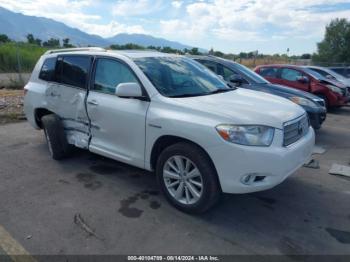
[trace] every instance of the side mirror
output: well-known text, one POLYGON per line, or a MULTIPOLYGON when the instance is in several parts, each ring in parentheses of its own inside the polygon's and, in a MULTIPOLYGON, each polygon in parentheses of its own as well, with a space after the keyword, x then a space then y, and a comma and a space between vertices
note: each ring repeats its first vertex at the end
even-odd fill
POLYGON ((242 76, 237 74, 234 74, 230 76, 229 81, 229 82, 233 83, 237 85, 239 85, 245 82, 244 81, 244 80, 242 76))
POLYGON ((332 80, 336 80, 334 79, 336 78, 331 75, 326 75, 326 78, 332 80))
POLYGON ((137 83, 133 83, 132 82, 128 83, 120 83, 116 88, 115 93, 118 97, 125 98, 139 98, 143 97, 142 92, 141 86, 137 83))
POLYGON ((301 76, 297 78, 297 81, 301 83, 305 84, 309 83, 309 78, 306 76, 301 76))

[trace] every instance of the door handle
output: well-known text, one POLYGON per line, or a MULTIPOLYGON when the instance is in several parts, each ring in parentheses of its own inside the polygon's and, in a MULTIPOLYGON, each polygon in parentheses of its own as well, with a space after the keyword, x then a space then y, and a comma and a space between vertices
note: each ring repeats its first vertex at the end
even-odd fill
POLYGON ((54 93, 55 92, 51 92, 48 94, 52 97, 60 97, 60 94, 54 93))
POLYGON ((92 101, 88 101, 88 104, 96 106, 98 106, 98 102, 95 100, 90 100, 92 101))

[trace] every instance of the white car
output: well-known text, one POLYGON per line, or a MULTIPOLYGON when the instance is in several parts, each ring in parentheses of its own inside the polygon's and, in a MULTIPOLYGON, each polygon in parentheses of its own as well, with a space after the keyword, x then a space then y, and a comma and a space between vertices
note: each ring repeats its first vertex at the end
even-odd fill
POLYGON ((247 193, 269 189, 279 184, 306 162, 310 157, 314 144, 314 132, 303 109, 294 103, 280 97, 250 90, 230 88, 227 84, 202 65, 189 58, 149 51, 108 51, 96 48, 74 49, 49 51, 40 58, 25 89, 25 112, 28 120, 35 128, 44 129, 50 153, 55 160, 67 156, 72 145, 116 160, 151 171, 155 171, 159 184, 167 199, 176 207, 186 212, 195 213, 202 212, 210 208, 218 199, 221 193, 247 193))
POLYGON ((327 79, 334 80, 344 84, 348 89, 350 93, 350 79, 345 77, 330 69, 325 67, 312 66, 308 66, 306 67, 318 73, 327 79))

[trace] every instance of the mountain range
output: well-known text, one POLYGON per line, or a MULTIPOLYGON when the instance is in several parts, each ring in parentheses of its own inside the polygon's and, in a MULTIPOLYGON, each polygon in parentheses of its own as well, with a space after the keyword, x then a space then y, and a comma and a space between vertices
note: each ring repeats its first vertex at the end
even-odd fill
POLYGON ((5 34, 10 38, 17 41, 26 41, 27 34, 33 34, 35 38, 38 38, 45 41, 51 38, 61 39, 69 38, 71 43, 77 46, 97 46, 106 47, 112 44, 117 44, 121 45, 131 43, 147 47, 148 46, 164 47, 167 46, 176 49, 182 50, 186 48, 191 49, 192 47, 184 44, 143 34, 128 34, 122 33, 109 38, 104 38, 100 36, 87 33, 75 28, 70 27, 63 23, 48 18, 24 15, 20 13, 16 13, 4 8, 0 7, 0 34, 5 34))

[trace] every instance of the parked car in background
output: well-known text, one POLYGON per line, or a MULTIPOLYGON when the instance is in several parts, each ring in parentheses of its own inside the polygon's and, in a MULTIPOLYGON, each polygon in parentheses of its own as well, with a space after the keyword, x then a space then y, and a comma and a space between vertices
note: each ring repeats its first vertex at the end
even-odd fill
POLYGON ((284 86, 272 84, 268 81, 250 69, 242 65, 229 60, 224 59, 212 56, 191 56, 191 57, 205 66, 215 73, 223 77, 225 81, 230 83, 237 87, 240 87, 272 94, 286 98, 303 107, 308 114, 311 124, 314 129, 319 129, 326 118, 326 114, 325 101, 321 98, 310 93, 284 86))
POLYGON ((347 87, 348 91, 348 94, 350 94, 350 78, 347 78, 335 72, 328 68, 324 67, 310 66, 306 66, 306 68, 308 68, 318 73, 324 77, 331 80, 337 81, 343 84, 347 87))
POLYGON ((314 144, 314 129, 310 127, 307 115, 301 107, 283 98, 272 95, 240 88, 233 88, 201 64, 186 57, 148 51, 109 51, 93 48, 80 48, 74 49, 49 51, 40 58, 25 89, 24 108, 28 120, 33 127, 44 130, 49 151, 54 160, 66 157, 72 145, 150 171, 155 171, 159 185, 169 202, 182 211, 194 213, 202 212, 213 206, 222 193, 247 193, 269 189, 284 181, 310 158, 314 144))
POLYGON ((287 86, 304 91, 312 93, 324 99, 327 107, 340 107, 346 105, 349 100, 348 91, 345 85, 333 80, 328 79, 324 77, 318 73, 314 71, 302 66, 288 65, 264 65, 256 67, 254 71, 261 75, 269 81, 275 84, 279 84, 287 86))
POLYGON ((329 69, 341 75, 346 78, 350 78, 350 67, 329 67, 329 69))

